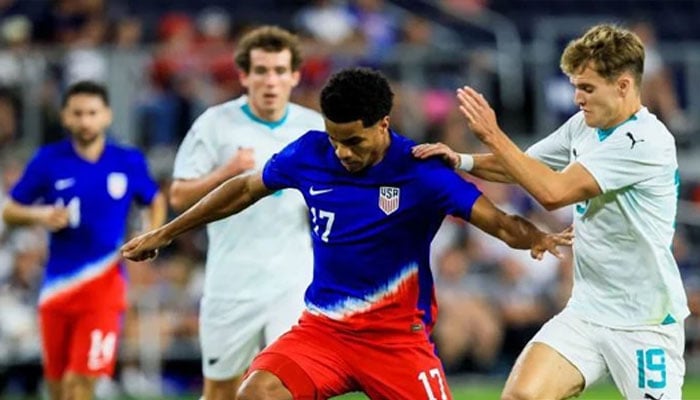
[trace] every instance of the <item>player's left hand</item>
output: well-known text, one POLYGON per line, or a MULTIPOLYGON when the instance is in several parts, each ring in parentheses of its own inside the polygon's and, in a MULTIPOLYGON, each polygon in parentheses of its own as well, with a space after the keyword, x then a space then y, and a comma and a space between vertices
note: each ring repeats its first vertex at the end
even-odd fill
POLYGON ((164 247, 170 244, 171 240, 164 238, 161 229, 157 229, 138 236, 132 239, 120 248, 121 255, 125 258, 134 261, 145 261, 153 259, 157 257, 159 248, 164 247))
POLYGON ((444 162, 454 169, 459 168, 460 160, 459 154, 446 145, 440 142, 436 143, 426 143, 417 145, 412 148, 412 153, 414 157, 421 159, 437 156, 442 158, 444 162))
POLYGON ((469 128, 477 137, 480 141, 485 142, 495 134, 500 131, 496 117, 495 112, 486 100, 483 95, 467 85, 457 90, 457 98, 460 104, 459 109, 466 118, 469 128))
POLYGON ((541 260, 546 252, 550 253, 561 260, 563 257, 557 246, 572 246, 574 237, 573 224, 561 232, 557 233, 549 233, 544 235, 538 240, 531 245, 531 257, 534 259, 541 260))

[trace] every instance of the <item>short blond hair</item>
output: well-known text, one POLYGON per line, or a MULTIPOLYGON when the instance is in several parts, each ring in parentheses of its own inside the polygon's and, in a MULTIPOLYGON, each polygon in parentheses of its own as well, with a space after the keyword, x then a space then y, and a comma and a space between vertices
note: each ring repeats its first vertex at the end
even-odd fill
POLYGON ((645 53, 643 44, 638 36, 629 30, 611 24, 601 24, 591 28, 582 36, 569 42, 561 57, 560 64, 562 71, 568 75, 579 73, 590 65, 597 73, 608 81, 612 81, 618 77, 624 72, 630 72, 633 76, 637 87, 641 87, 645 53))

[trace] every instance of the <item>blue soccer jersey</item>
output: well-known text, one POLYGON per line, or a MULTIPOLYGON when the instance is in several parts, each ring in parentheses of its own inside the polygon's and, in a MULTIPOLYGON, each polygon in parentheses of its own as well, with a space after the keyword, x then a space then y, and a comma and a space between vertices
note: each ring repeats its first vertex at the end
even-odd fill
POLYGON ((358 173, 350 173, 340 163, 325 132, 310 131, 270 159, 263 170, 263 182, 269 189, 296 188, 302 193, 309 209, 314 253, 314 277, 305 297, 307 308, 311 313, 342 322, 354 329, 415 329, 422 324, 429 330, 434 323, 435 311, 433 281, 429 264, 430 244, 444 217, 449 214, 469 220, 473 204, 481 194, 479 190, 438 160, 417 160, 411 154, 412 141, 392 132, 390 146, 380 163, 358 173))
POLYGON ((69 226, 51 234, 48 261, 40 297, 41 307, 54 306, 72 309, 106 305, 124 306, 124 279, 118 250, 125 237, 128 213, 133 200, 141 204, 150 204, 158 190, 157 185, 149 175, 144 157, 139 151, 119 146, 108 142, 101 157, 95 162, 88 161, 78 155, 68 139, 41 148, 27 166, 23 175, 11 192, 11 197, 22 205, 43 204, 62 205, 70 211, 69 226))

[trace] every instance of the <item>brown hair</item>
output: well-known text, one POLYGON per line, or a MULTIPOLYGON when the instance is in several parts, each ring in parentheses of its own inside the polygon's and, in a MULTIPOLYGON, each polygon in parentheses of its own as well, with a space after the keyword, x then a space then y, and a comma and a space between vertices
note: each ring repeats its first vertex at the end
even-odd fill
POLYGON ((640 87, 642 78, 644 59, 644 46, 638 36, 629 30, 617 26, 606 24, 593 26, 582 36, 569 42, 561 57, 560 64, 562 71, 569 75, 578 73, 590 65, 601 76, 610 82, 624 72, 628 71, 632 73, 637 87, 640 87))
POLYGON ((280 52, 288 48, 291 53, 291 65, 292 71, 297 71, 300 67, 302 61, 299 40, 297 36, 286 30, 275 26, 261 26, 245 34, 239 41, 235 54, 235 61, 238 67, 247 73, 251 68, 250 54, 253 49, 261 49, 268 52, 280 52))

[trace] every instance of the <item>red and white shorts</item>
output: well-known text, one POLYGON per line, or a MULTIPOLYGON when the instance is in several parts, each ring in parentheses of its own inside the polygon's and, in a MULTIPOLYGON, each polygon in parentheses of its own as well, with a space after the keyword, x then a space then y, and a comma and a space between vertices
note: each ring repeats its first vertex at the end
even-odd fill
POLYGON ((304 313, 299 323, 256 357, 249 370, 248 374, 256 370, 268 371, 279 378, 295 399, 325 399, 352 391, 364 391, 371 399, 391 399, 450 400, 451 396, 442 366, 434 351, 434 347, 423 330, 412 332, 355 332, 337 329, 320 317, 304 313))
POLYGON ((114 370, 117 352, 117 345, 123 321, 123 311, 116 309, 110 309, 63 312, 55 309, 40 309, 39 314, 42 342, 44 373, 46 378, 52 380, 60 380, 66 372, 72 372, 88 376, 111 375, 114 370))

